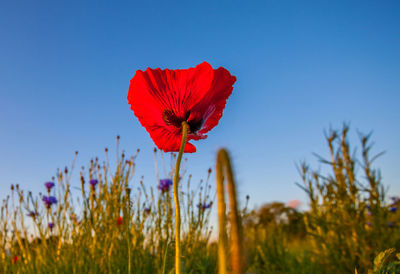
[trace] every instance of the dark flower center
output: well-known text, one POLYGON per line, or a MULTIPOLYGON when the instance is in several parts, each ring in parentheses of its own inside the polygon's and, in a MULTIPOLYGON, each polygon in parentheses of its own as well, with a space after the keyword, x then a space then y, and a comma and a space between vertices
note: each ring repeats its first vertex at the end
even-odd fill
POLYGON ((176 116, 174 112, 170 109, 165 109, 162 114, 163 118, 163 119, 168 126, 174 126, 178 128, 181 128, 183 120, 187 122, 189 126, 189 133, 195 133, 199 130, 200 130, 203 125, 203 119, 188 121, 188 119, 190 116, 190 111, 186 112, 184 116, 185 117, 180 117, 176 116))

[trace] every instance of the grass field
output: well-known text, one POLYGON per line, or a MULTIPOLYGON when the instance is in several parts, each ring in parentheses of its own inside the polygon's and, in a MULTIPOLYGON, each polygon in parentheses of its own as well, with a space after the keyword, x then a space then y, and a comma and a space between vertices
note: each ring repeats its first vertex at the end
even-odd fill
MULTIPOLYGON (((54 185, 49 182, 43 188, 43 194, 35 195, 15 185, 11 187, 10 194, 2 201, 0 221, 0 273, 173 273, 175 248, 174 237, 174 206, 172 192, 173 167, 170 171, 169 178, 161 178, 158 187, 146 188, 143 182, 132 180, 135 169, 136 156, 119 155, 116 167, 110 167, 107 151, 104 163, 97 158, 81 171, 81 193, 78 198, 71 195, 71 171, 66 169, 57 173, 54 179, 54 185)), ((379 171, 374 169, 369 137, 360 135, 361 147, 360 158, 354 154, 348 141, 348 126, 339 131, 331 131, 327 136, 327 143, 331 152, 331 159, 319 159, 330 167, 331 171, 325 175, 315 171, 304 162, 298 166, 304 184, 298 185, 308 194, 307 210, 300 211, 283 203, 267 203, 258 209, 249 209, 246 204, 240 208, 239 213, 243 241, 242 250, 245 273, 355 273, 400 273, 396 252, 400 247, 400 217, 398 209, 400 198, 386 196, 379 171)), ((212 169, 199 184, 191 182, 190 170, 182 170, 180 184, 180 203, 182 219, 181 246, 181 265, 183 273, 218 273, 218 238, 212 236, 212 230, 217 231, 216 224, 210 224, 210 215, 217 205, 216 196, 215 175, 212 169)), ((228 261, 231 255, 230 246, 227 250, 228 261)), ((228 233, 229 239, 234 235, 228 233)))

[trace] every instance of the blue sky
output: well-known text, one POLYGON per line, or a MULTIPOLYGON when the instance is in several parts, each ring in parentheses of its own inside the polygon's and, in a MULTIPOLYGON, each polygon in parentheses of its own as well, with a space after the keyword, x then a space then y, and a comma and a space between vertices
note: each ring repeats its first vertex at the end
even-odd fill
POLYGON ((75 150, 79 150, 78 166, 87 165, 90 158, 97 156, 103 158, 104 147, 115 148, 115 135, 121 134, 121 147, 130 155, 140 148, 134 185, 143 174, 146 186, 155 186, 153 152, 154 144, 131 110, 126 99, 130 80, 137 69, 156 68, 189 68, 207 60, 213 67, 223 66, 238 78, 219 125, 210 132, 208 139, 196 142, 197 153, 188 156, 188 169, 196 181, 206 177, 208 168, 214 165, 216 152, 219 147, 226 147, 231 151, 241 196, 250 195, 252 205, 275 200, 305 199, 305 195, 294 183, 300 181, 295 164, 306 159, 316 168, 320 166, 311 152, 328 156, 323 131, 329 127, 340 128, 343 122, 351 122, 352 140, 357 141, 356 130, 367 132, 373 130, 374 152, 387 151, 375 164, 381 169, 385 184, 392 194, 400 194, 399 144, 400 136, 400 4, 396 1, 132 1, 126 3, 107 1, 2 1, 0 7, 0 196, 4 197, 13 182, 36 193, 43 190, 43 183, 51 178, 57 169, 70 164, 75 150))

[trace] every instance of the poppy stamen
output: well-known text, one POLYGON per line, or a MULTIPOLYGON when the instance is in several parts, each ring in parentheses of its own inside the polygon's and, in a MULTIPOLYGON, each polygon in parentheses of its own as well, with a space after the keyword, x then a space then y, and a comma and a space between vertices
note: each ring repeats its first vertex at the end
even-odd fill
POLYGON ((177 117, 174 112, 170 109, 165 109, 162 114, 163 118, 164 122, 165 120, 166 125, 170 126, 174 126, 175 127, 180 128, 182 123, 184 120, 177 117))
POLYGON ((180 129, 182 128, 182 122, 187 122, 188 126, 189 132, 194 134, 201 129, 204 123, 203 119, 198 120, 194 120, 188 121, 188 120, 190 116, 190 111, 186 112, 183 119, 179 117, 170 109, 165 109, 162 114, 163 119, 165 122, 167 126, 173 126, 180 129))
POLYGON ((197 131, 199 131, 202 127, 204 123, 204 121, 205 120, 201 119, 198 121, 192 121, 188 122, 190 132, 193 133, 197 133, 197 131))

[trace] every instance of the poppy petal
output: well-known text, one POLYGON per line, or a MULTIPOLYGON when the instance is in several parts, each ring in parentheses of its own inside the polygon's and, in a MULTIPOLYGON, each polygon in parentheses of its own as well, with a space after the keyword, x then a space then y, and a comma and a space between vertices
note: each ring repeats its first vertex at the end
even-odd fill
POLYGON ((204 124, 199 132, 201 134, 206 133, 216 126, 221 118, 228 98, 231 94, 233 89, 233 85, 236 81, 236 77, 231 75, 228 70, 227 70, 222 67, 214 71, 214 77, 213 82, 209 91, 208 92, 197 105, 193 107, 193 112, 197 112, 199 116, 202 116, 204 120, 204 124))
POLYGON ((183 118, 188 110, 195 104, 203 98, 210 88, 212 84, 214 71, 209 63, 204 62, 194 68, 190 68, 186 70, 152 69, 148 68, 145 72, 139 70, 131 80, 130 90, 131 96, 128 100, 134 105, 137 101, 155 106, 162 112, 166 109, 172 110, 177 117, 183 118), (148 97, 152 97, 152 100, 147 101, 148 97))
POLYGON ((188 140, 200 140, 205 139, 209 136, 202 134, 189 134, 188 136, 188 140))
MULTIPOLYGON (((165 152, 175 151, 179 151, 182 139, 182 133, 178 130, 172 131, 168 130, 164 127, 155 126, 151 126, 147 128, 150 135, 157 147, 165 152)), ((197 151, 194 145, 188 142, 185 145, 184 153, 192 153, 197 151)), ((188 141, 190 140, 188 137, 188 141)))

